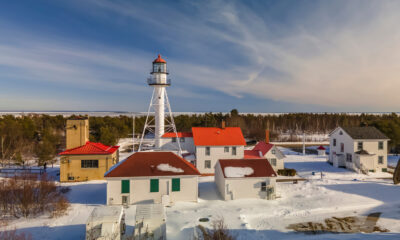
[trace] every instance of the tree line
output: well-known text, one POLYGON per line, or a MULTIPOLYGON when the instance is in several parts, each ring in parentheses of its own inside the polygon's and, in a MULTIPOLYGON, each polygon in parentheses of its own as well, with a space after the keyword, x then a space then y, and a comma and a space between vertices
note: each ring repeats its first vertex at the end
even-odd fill
MULTIPOLYGON (((220 127, 223 121, 229 126, 241 127, 245 137, 256 141, 265 139, 265 129, 270 130, 270 137, 272 141, 277 140, 281 134, 299 134, 304 132, 308 134, 327 134, 338 126, 363 126, 368 125, 377 127, 391 139, 389 146, 394 151, 400 151, 400 117, 395 113, 378 115, 366 114, 322 113, 295 113, 262 115, 250 114, 241 114, 235 109, 228 113, 210 113, 174 116, 174 120, 178 131, 191 131, 191 127, 220 127)), ((0 116, 0 159, 2 164, 10 162, 23 165, 29 160, 35 159, 38 165, 46 163, 53 163, 56 155, 65 148, 65 123, 68 118, 61 115, 56 116, 42 115, 30 115, 16 117, 12 115, 0 116)), ((120 138, 132 137, 133 126, 132 117, 123 115, 116 117, 89 117, 90 133, 90 140, 108 145, 115 145, 120 138)), ((135 119, 135 136, 142 133, 146 117, 138 115, 135 119)))

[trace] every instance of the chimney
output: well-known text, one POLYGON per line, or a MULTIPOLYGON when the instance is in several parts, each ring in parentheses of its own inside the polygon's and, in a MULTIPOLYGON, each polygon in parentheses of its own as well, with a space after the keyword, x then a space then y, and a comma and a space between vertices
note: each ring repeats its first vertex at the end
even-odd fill
POLYGON ((266 130, 265 133, 265 142, 268 144, 270 141, 269 130, 266 130))
POLYGON ((225 121, 223 120, 222 119, 221 128, 224 129, 225 129, 226 125, 225 121))

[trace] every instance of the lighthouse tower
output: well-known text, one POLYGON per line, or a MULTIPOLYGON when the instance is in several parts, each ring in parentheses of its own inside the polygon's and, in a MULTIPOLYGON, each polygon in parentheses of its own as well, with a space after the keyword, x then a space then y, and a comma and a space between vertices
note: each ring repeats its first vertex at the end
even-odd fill
POLYGON ((148 111, 144 128, 139 146, 139 151, 143 150, 142 149, 142 145, 144 141, 144 137, 146 133, 154 133, 154 147, 156 150, 160 150, 162 146, 162 137, 165 132, 175 132, 178 144, 177 149, 170 149, 173 150, 178 150, 180 155, 181 153, 180 143, 178 136, 172 114, 171 109, 168 98, 166 88, 171 85, 171 80, 167 78, 168 74, 166 61, 159 54, 157 58, 153 61, 153 65, 151 73, 151 77, 147 79, 148 85, 154 88, 148 111), (169 118, 165 118, 165 110, 167 110, 169 114, 169 118), (154 110, 154 118, 150 118, 153 112, 154 110))

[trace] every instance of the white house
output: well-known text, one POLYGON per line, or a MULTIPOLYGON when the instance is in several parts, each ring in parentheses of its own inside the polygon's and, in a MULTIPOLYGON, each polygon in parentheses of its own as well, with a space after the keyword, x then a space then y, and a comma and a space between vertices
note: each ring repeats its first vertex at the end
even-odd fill
POLYGON ((245 150, 244 153, 244 158, 247 159, 259 159, 257 158, 267 159, 270 163, 275 171, 282 169, 284 169, 284 161, 285 155, 273 144, 262 141, 256 144, 252 150, 245 150))
POLYGON ((177 135, 173 132, 168 132, 163 135, 162 136, 162 149, 167 150, 178 150, 178 140, 182 151, 186 151, 190 153, 194 153, 195 152, 195 148, 193 140, 193 134, 190 132, 177 132, 177 135))
POLYGON ((107 182, 107 205, 113 205, 147 203, 162 203, 165 205, 179 201, 189 201, 196 202, 198 198, 198 181, 199 171, 191 164, 182 158, 171 152, 138 152, 131 155, 130 157, 116 165, 104 175, 107 182))
POLYGON ((192 130, 195 149, 196 161, 196 166, 201 174, 214 174, 214 169, 216 164, 219 159, 242 159, 244 156, 244 147, 246 143, 241 130, 239 127, 224 127, 220 128, 212 127, 193 127, 192 130))
POLYGON ((365 173, 369 171, 373 172, 378 171, 387 171, 387 161, 388 143, 389 139, 384 134, 374 127, 338 127, 329 134, 330 138, 330 148, 328 161, 337 167, 345 167, 357 171, 361 171, 365 173))
POLYGON ((231 200, 247 198, 251 198, 268 199, 268 200, 275 199, 276 191, 276 179, 277 175, 267 159, 227 159, 223 160, 219 160, 215 168, 215 182, 221 195, 224 200, 231 200))

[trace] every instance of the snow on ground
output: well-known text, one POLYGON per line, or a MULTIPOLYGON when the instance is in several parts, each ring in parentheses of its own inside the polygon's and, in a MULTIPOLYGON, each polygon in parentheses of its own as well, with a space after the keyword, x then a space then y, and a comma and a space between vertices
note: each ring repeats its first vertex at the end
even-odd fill
MULTIPOLYGON (((386 173, 373 173, 368 176, 359 174, 340 168, 335 168, 326 162, 326 158, 313 155, 303 156, 287 149, 282 149, 287 157, 285 161, 286 168, 296 168, 299 176, 307 179, 307 181, 300 181, 296 184, 289 182, 283 182, 277 183, 277 193, 280 198, 270 201, 266 200, 248 199, 225 201, 221 200, 214 181, 214 177, 200 177, 199 182, 199 203, 180 202, 166 209, 167 213, 167 233, 168 239, 190 239, 193 233, 193 228, 200 223, 197 219, 207 217, 212 221, 219 217, 223 217, 231 232, 236 235, 238 240, 249 239, 400 239, 400 186, 394 186, 391 180, 379 178, 392 176, 386 173), (364 216, 372 212, 383 212, 377 224, 391 231, 387 233, 357 234, 334 234, 312 235, 294 232, 285 228, 290 224, 308 221, 321 221, 329 217, 364 216), (321 171, 323 175, 321 180, 321 171)), ((67 215, 57 218, 40 217, 29 219, 21 219, 11 222, 8 229, 16 228, 20 231, 31 233, 34 239, 84 239, 86 221, 94 207, 106 204, 106 181, 91 181, 82 183, 62 183, 61 186, 69 186, 72 190, 67 194, 72 206, 67 215)), ((130 206, 126 211, 128 231, 132 231, 134 222, 135 206, 130 206)), ((211 227, 211 223, 201 223, 207 227, 211 227)))

